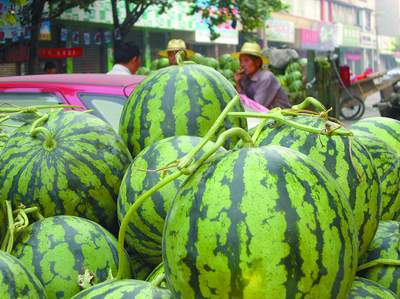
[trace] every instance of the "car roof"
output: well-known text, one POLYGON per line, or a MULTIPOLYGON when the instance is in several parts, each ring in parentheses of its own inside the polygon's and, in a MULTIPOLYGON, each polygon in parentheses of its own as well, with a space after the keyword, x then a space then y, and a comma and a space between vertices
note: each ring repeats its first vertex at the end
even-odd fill
POLYGON ((123 87, 124 86, 135 85, 141 82, 144 78, 144 76, 134 75, 118 75, 96 74, 53 74, 49 75, 32 75, 22 76, 0 77, 0 83, 14 83, 18 82, 43 83, 55 83, 68 84, 75 85, 73 84, 86 85, 94 85, 113 86, 117 87, 119 86, 123 87))

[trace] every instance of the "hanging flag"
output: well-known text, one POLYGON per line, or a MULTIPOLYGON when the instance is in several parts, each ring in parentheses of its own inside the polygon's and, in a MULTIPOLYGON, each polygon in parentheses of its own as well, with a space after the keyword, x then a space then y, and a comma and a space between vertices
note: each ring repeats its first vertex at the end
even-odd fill
POLYGON ((101 45, 102 41, 101 38, 101 32, 96 32, 94 36, 94 40, 96 45, 101 45))
POLYGON ((61 28, 60 36, 60 40, 64 42, 66 42, 68 37, 68 29, 64 28, 61 28))
POLYGON ((84 41, 84 45, 90 45, 90 33, 86 32, 85 32, 83 36, 84 41))
POLYGON ((1 31, 0 32, 0 44, 4 44, 5 42, 5 32, 1 31))
POLYGON ((72 43, 75 44, 79 44, 80 42, 80 33, 76 31, 72 33, 72 43))
POLYGON ((114 31, 114 36, 115 40, 120 40, 122 39, 121 34, 120 28, 116 28, 114 31))
POLYGON ((109 31, 105 31, 104 34, 104 40, 106 44, 110 44, 111 42, 111 32, 109 31))

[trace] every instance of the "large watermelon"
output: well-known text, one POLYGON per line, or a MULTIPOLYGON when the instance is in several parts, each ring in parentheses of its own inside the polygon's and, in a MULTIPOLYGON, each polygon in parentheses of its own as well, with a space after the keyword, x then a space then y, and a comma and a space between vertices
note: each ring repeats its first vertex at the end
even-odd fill
POLYGON ((356 135, 358 141, 369 151, 377 169, 381 183, 382 201, 382 214, 381 218, 384 220, 400 220, 400 156, 390 147, 383 141, 371 135, 366 135, 362 134, 360 135, 356 135))
MULTIPOLYGON (((70 298, 81 290, 78 281, 79 275, 83 275, 87 272, 93 274, 92 284, 98 283, 106 280, 110 273, 116 274, 118 264, 117 239, 99 225, 87 219, 73 216, 55 216, 35 222, 19 234, 12 252, 28 270, 35 274, 43 285, 49 298, 70 298)), ((130 269, 123 269, 124 278, 130 278, 130 269)), ((122 257, 127 259, 127 255, 122 257)))
POLYGON ((374 239, 364 258, 360 262, 361 271, 359 271, 358 275, 376 282, 385 287, 391 290, 399 296, 400 296, 400 265, 393 265, 378 260, 393 260, 399 263, 400 259, 400 222, 394 221, 381 221, 378 230, 374 239), (376 261, 376 265, 370 263, 376 261))
MULTIPOLYGON (((336 136, 328 137, 309 133, 292 127, 287 125, 277 125, 272 122, 267 124, 259 136, 256 141, 256 145, 265 145, 274 144, 297 150, 318 162, 326 168, 337 181, 337 183, 343 190, 353 209, 359 234, 360 257, 366 251, 375 234, 381 214, 381 196, 379 179, 377 171, 367 150, 353 138, 352 143, 348 137, 336 136)), ((324 121, 318 118, 310 117, 302 117, 289 117, 286 119, 317 128, 325 129, 324 121)))
POLYGON ((386 143, 391 147, 400 155, 400 121, 389 118, 381 117, 373 117, 361 120, 352 125, 351 130, 358 134, 365 134, 374 136, 376 138, 380 139, 386 143))
POLYGON ((148 282, 137 280, 112 280, 96 285, 88 289, 82 291, 73 297, 72 299, 137 299, 168 299, 172 298, 171 293, 168 289, 163 288, 159 288, 155 286, 148 282))
POLYGON ((336 182, 324 168, 300 153, 279 146, 271 146, 233 151, 203 165, 186 181, 175 198, 167 217, 163 240, 163 258, 168 285, 173 292, 174 298, 260 298, 346 298, 357 268, 357 234, 350 206, 336 182))
POLYGON ((27 206, 38 206, 45 217, 64 214, 80 216, 90 219, 104 226, 113 231, 117 228, 116 209, 116 203, 120 184, 126 169, 132 160, 129 151, 121 139, 108 124, 98 118, 87 113, 72 111, 57 110, 49 113, 48 119, 43 126, 51 134, 46 137, 41 134, 31 136, 31 125, 26 125, 20 128, 12 135, 4 148, 0 157, 0 204, 5 200, 10 200, 15 208, 20 202, 27 206))
MULTIPOLYGON (((237 94, 231 83, 219 73, 211 68, 195 64, 187 64, 183 65, 172 66, 158 71, 148 77, 137 86, 124 106, 120 122, 120 134, 126 142, 131 152, 136 155, 147 146, 157 141, 167 137, 183 135, 204 136, 230 100, 237 94)), ((246 120, 235 118, 227 118, 217 134, 227 129, 238 126, 246 128, 246 120)), ((237 111, 243 111, 240 102, 232 110, 237 111)), ((232 145, 232 139, 227 145, 232 145)))
POLYGON ((0 298, 5 299, 25 298, 34 299, 43 299, 47 298, 45 291, 43 287, 37 277, 27 270, 24 266, 19 260, 12 256, 0 250, 0 298))
POLYGON ((365 279, 361 278, 357 278, 354 282, 351 290, 347 299, 397 299, 398 297, 394 293, 378 284, 372 281, 365 279))
MULTIPOLYGON (((166 166, 170 163, 176 161, 186 155, 197 145, 201 142, 201 138, 189 136, 179 136, 167 138, 157 142, 143 150, 135 159, 129 168, 125 176, 121 185, 118 201, 118 218, 121 223, 128 210, 140 195, 161 181, 163 173, 154 171, 166 166)), ((173 198, 181 185, 187 176, 182 176, 170 183, 155 193, 141 205, 130 221, 125 239, 129 249, 134 251, 140 255, 142 260, 155 266, 161 262, 161 244, 164 221, 173 198)), ((194 157, 197 161, 204 153, 212 148, 214 144, 210 142, 194 157)), ((168 169, 166 174, 171 174, 177 168, 168 169)))

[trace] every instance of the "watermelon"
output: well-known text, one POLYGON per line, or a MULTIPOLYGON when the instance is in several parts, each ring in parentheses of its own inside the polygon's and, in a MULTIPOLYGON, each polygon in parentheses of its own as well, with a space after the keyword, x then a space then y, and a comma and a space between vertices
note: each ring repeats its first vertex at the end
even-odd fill
POLYGON ((236 75, 229 69, 223 69, 221 72, 224 76, 226 78, 229 80, 233 80, 234 79, 234 75, 236 75))
POLYGON ((374 239, 364 258, 360 262, 360 267, 361 271, 357 272, 359 276, 363 277, 376 282, 384 287, 389 289, 399 296, 400 296, 400 265, 395 265, 387 264, 383 261, 379 262, 378 260, 382 259, 393 260, 399 262, 400 260, 400 222, 394 221, 380 221, 378 230, 374 239), (376 265, 368 263, 371 263, 377 261, 376 265))
POLYGON ((293 72, 299 72, 301 73, 303 69, 303 67, 300 62, 295 61, 297 62, 293 62, 288 65, 285 70, 285 74, 289 74, 293 72))
POLYGON ((369 151, 377 169, 381 183, 382 201, 382 214, 381 219, 386 220, 400 220, 400 162, 399 155, 383 141, 368 134, 366 135, 362 134, 360 135, 356 135, 358 141, 369 151))
POLYGON ((216 70, 218 69, 219 65, 218 60, 212 57, 207 57, 206 60, 206 65, 216 70))
MULTIPOLYGON (((93 276, 91 284, 105 281, 110 273, 116 274, 118 262, 117 239, 99 225, 87 219, 73 216, 56 216, 43 219, 34 223, 20 233, 17 238, 12 253, 20 262, 40 280, 49 298, 69 298, 80 291, 78 283, 79 276, 90 272, 93 276)), ((124 278, 130 278, 130 269, 123 269, 124 278)), ((127 259, 127 255, 122 257, 127 259)))
POLYGON ((289 84, 289 85, 294 82, 297 81, 302 81, 303 77, 303 75, 302 73, 298 71, 293 71, 295 72, 288 73, 286 76, 287 81, 289 84))
MULTIPOLYGON (((312 134, 292 127, 287 125, 277 125, 273 122, 269 122, 265 127, 255 142, 258 146, 273 144, 282 146, 297 150, 313 159, 323 165, 332 175, 337 180, 337 184, 342 188, 353 209, 357 227, 359 232, 359 252, 360 256, 365 253, 376 232, 379 220, 381 216, 381 197, 380 184, 378 174, 371 157, 367 150, 356 139, 352 139, 352 143, 348 137, 336 136, 331 137, 312 134)), ((298 117, 288 117, 287 119, 316 128, 325 128, 325 122, 319 118, 300 116, 298 117)))
POLYGON ((229 54, 224 54, 219 57, 219 67, 220 65, 221 69, 224 69, 230 66, 228 65, 233 61, 233 57, 229 54))
POLYGON ((158 67, 159 59, 156 59, 152 61, 150 69, 153 70, 153 71, 158 69, 158 67))
POLYGON ((386 143, 391 147, 400 155, 400 121, 389 118, 381 117, 374 117, 361 120, 357 122, 351 126, 351 130, 355 132, 358 135, 365 134, 374 136, 376 138, 380 139, 386 143))
POLYGON ((303 82, 301 80, 297 80, 293 82, 288 86, 288 88, 289 92, 294 93, 302 91, 304 89, 303 86, 303 82))
POLYGON ((150 74, 151 73, 150 69, 149 69, 145 67, 140 67, 136 72, 137 75, 143 75, 145 76, 150 74))
POLYGON ((372 281, 365 279, 361 278, 357 278, 354 282, 351 290, 347 299, 394 299, 398 298, 394 293, 378 284, 372 281))
POLYGON ((191 61, 192 61, 198 64, 205 65, 206 63, 206 59, 202 54, 198 53, 194 53, 192 57, 191 56, 191 61))
MULTIPOLYGON (((172 137, 156 142, 142 151, 136 158, 128 169, 121 185, 118 201, 118 218, 121 223, 128 210, 140 195, 161 181, 163 175, 161 172, 145 171, 159 169, 167 165, 172 162, 182 158, 201 142, 201 138, 189 136, 179 136, 177 137, 172 137)), ((181 185, 187 176, 182 176, 155 193, 141 205, 130 221, 125 239, 128 249, 137 253, 143 261, 149 264, 158 265, 161 261, 161 247, 162 233, 164 225, 164 220, 169 209, 173 198, 181 185)), ((203 154, 215 145, 210 141, 195 157, 197 161, 203 154)), ((167 171, 167 174, 171 174, 176 168, 167 171)))
POLYGON ((126 299, 168 299, 172 298, 170 291, 164 288, 159 288, 155 286, 148 282, 137 280, 112 280, 96 285, 88 289, 82 291, 78 294, 71 298, 74 299, 126 299))
POLYGON ((98 118, 87 113, 75 111, 65 111, 60 109, 49 113, 48 121, 42 126, 50 132, 49 138, 52 144, 47 145, 46 138, 41 134, 31 136, 31 125, 25 125, 21 127, 12 135, 4 148, 0 157, 0 204, 5 200, 11 201, 14 207, 21 203, 28 207, 37 205, 44 217, 59 215, 75 215, 90 219, 106 227, 112 231, 117 230, 116 203, 120 184, 126 169, 132 160, 129 151, 123 141, 114 131, 112 127, 98 118))
POLYGON ((175 298, 258 298, 290 298, 346 298, 357 268, 357 234, 350 206, 336 182, 324 168, 301 153, 277 146, 246 148, 228 153, 203 165, 184 183, 174 200, 166 220, 163 241, 163 256, 166 278, 175 298))
POLYGON ((0 250, 0 298, 5 299, 25 298, 34 299, 40 299, 47 298, 45 291, 38 278, 29 271, 24 266, 19 260, 12 256, 0 250))
POLYGON ((239 59, 235 58, 237 59, 233 59, 229 66, 229 67, 232 71, 232 72, 236 73, 240 68, 240 63, 239 59))
POLYGON ((167 58, 160 58, 157 63, 157 68, 160 69, 164 68, 169 66, 169 59, 167 58))
POLYGON ((144 280, 152 273, 154 269, 154 265, 149 264, 142 260, 137 254, 137 253, 133 252, 128 249, 127 250, 129 256, 129 260, 130 268, 132 275, 133 278, 140 280, 144 280))
MULTIPOLYGON (((135 156, 147 146, 159 140, 173 136, 189 135, 202 137, 206 134, 227 104, 237 94, 231 83, 219 73, 211 68, 195 64, 187 64, 183 65, 173 66, 158 71, 149 76, 137 86, 126 102, 123 109, 120 122, 120 134, 128 145, 131 152, 135 156)), ((217 134, 233 127, 247 128, 246 119, 227 118, 217 134)), ((239 102, 232 110, 237 111, 244 111, 239 102)), ((226 146, 231 147, 236 141, 231 139, 226 146)))

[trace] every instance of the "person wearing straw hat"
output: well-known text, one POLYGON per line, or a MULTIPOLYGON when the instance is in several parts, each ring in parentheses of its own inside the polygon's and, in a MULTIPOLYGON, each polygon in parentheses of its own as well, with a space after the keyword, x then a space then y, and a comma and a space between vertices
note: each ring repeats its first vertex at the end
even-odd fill
POLYGON ((245 94, 249 98, 270 109, 277 107, 286 108, 291 106, 287 95, 284 91, 275 77, 270 71, 263 69, 263 65, 268 65, 269 61, 262 53, 260 46, 256 43, 245 42, 240 51, 231 55, 234 57, 240 59, 240 70, 235 75, 236 87, 239 93, 245 94))
POLYGON ((170 65, 175 65, 177 64, 176 57, 177 52, 181 50, 185 52, 186 56, 185 58, 190 58, 195 53, 192 51, 187 49, 184 41, 180 39, 173 39, 168 42, 167 49, 160 51, 159 55, 162 57, 167 57, 170 65))

